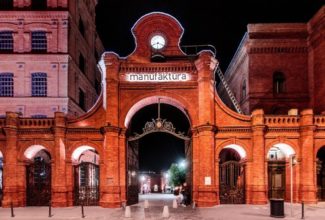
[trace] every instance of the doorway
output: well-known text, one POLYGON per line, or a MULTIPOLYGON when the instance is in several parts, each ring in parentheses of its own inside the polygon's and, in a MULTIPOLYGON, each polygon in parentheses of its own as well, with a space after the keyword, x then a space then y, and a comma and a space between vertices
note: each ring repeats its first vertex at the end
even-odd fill
POLYGON ((316 168, 317 182, 317 195, 318 201, 325 201, 325 146, 323 146, 317 153, 317 160, 316 158, 317 164, 316 168))
POLYGON ((51 158, 49 154, 46 150, 39 150, 35 155, 30 162, 26 167, 26 172, 27 194, 27 206, 48 206, 51 198, 51 158))
MULTIPOLYGON (((131 205, 139 202, 139 195, 150 195, 163 193, 172 193, 172 187, 174 187, 168 177, 168 171, 172 164, 177 164, 181 161, 187 161, 187 171, 191 170, 191 155, 187 153, 190 147, 190 138, 187 134, 190 126, 188 119, 179 109, 171 105, 158 103, 146 106, 138 111, 133 117, 127 132, 128 136, 127 149, 127 171, 126 175, 127 181, 127 204, 131 205), (189 158, 185 155, 190 155, 189 158)), ((190 177, 186 180, 191 186, 191 175, 187 175, 190 177)))
POLYGON ((240 155, 235 149, 229 148, 225 148, 221 150, 219 158, 220 159, 219 166, 219 173, 220 195, 220 204, 245 204, 245 163, 242 159, 240 155))
POLYGON ((99 205, 99 154, 95 150, 95 149, 89 146, 82 146, 77 148, 72 155, 72 160, 74 164, 73 169, 74 167, 74 205, 96 206, 99 205))

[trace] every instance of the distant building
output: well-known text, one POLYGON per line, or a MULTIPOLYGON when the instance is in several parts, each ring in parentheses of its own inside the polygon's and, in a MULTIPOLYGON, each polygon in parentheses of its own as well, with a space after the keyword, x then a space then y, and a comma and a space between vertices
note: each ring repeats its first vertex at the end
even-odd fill
MULTIPOLYGON (((225 78, 245 114, 250 114, 254 109, 261 108, 268 114, 288 114, 288 110, 293 109, 301 110, 307 108, 313 108, 315 113, 321 113, 325 108, 325 102, 323 101, 325 94, 325 43, 324 39, 325 29, 325 8, 323 7, 306 23, 261 24, 249 24, 247 28, 247 32, 244 36, 225 74, 225 78)), ((231 102, 223 86, 220 83, 218 89, 219 94, 227 105, 232 106, 231 102)))
POLYGON ((100 92, 101 75, 97 67, 97 62, 103 50, 103 46, 96 32, 95 21, 95 12, 96 0, 27 0, 23 1, 1 0, 0 5, 0 115, 4 116, 7 111, 19 112, 22 116, 35 118, 52 117, 57 110, 72 116, 77 116, 84 113, 93 106, 100 92))

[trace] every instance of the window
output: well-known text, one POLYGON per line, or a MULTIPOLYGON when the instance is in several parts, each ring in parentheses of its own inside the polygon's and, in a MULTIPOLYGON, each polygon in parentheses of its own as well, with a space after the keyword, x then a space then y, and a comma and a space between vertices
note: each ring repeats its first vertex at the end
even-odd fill
POLYGON ((32 38, 31 42, 32 46, 32 51, 35 52, 46 52, 47 50, 47 43, 46 32, 44 31, 36 31, 32 32, 32 38))
POLYGON ((32 0, 31 8, 36 10, 40 10, 48 8, 47 7, 47 0, 32 0))
POLYGON ((13 0, 0 0, 0 10, 8 10, 13 9, 13 0))
POLYGON ((79 89, 79 105, 84 111, 85 109, 85 94, 83 90, 79 89))
POLYGON ((0 32, 0 51, 3 52, 12 52, 13 50, 13 35, 12 31, 4 31, 0 32))
POLYGON ((39 72, 37 73, 32 73, 32 96, 35 97, 46 97, 47 95, 47 75, 48 74, 39 72))
POLYGON ((81 53, 79 56, 79 68, 84 74, 85 72, 85 59, 83 55, 81 53))
POLYGON ((281 72, 274 72, 273 77, 273 88, 274 94, 280 94, 285 92, 285 78, 283 73, 281 72))
POLYGON ((241 98, 242 102, 246 97, 247 93, 246 86, 246 80, 244 80, 242 84, 242 89, 241 98))
POLYGON ((13 77, 13 73, 1 73, 0 76, 0 96, 3 97, 12 97, 14 93, 14 86, 13 77))
POLYGON ((85 27, 81 18, 79 18, 79 30, 83 37, 84 36, 85 38, 85 27))

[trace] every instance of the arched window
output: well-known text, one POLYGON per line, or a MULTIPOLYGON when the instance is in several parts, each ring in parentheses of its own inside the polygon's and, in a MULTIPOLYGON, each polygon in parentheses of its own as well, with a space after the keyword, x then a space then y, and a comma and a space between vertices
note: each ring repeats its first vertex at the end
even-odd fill
POLYGON ((14 88, 13 73, 1 73, 0 76, 0 96, 3 97, 12 97, 14 93, 14 88))
POLYGON ((246 97, 247 93, 246 86, 246 80, 244 80, 242 84, 241 101, 242 100, 243 101, 246 97))
POLYGON ((13 0, 0 0, 0 10, 8 10, 13 9, 13 0))
POLYGON ((0 51, 3 52, 12 52, 13 50, 13 35, 12 31, 1 31, 0 34, 0 51))
POLYGON ((46 52, 47 50, 47 41, 46 32, 44 31, 33 31, 31 35, 31 47, 33 52, 46 52))
POLYGON ((46 73, 38 72, 36 73, 32 73, 32 96, 35 97, 46 97, 47 95, 47 75, 46 73))
POLYGON ((85 27, 83 22, 80 16, 79 21, 79 30, 81 34, 81 35, 85 37, 85 27))
POLYGON ((47 7, 47 0, 32 0, 31 8, 36 10, 40 10, 48 8, 47 7))
POLYGON ((281 72, 274 72, 273 75, 273 88, 274 94, 280 94, 285 92, 285 77, 283 73, 281 72))

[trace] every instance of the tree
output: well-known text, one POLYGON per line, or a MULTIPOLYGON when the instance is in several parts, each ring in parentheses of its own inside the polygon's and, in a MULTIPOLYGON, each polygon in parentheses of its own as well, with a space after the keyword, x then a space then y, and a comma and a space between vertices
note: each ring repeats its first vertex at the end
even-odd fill
POLYGON ((169 170, 170 178, 170 183, 174 186, 178 186, 185 182, 186 176, 186 170, 177 165, 178 164, 173 163, 170 168, 169 170))

